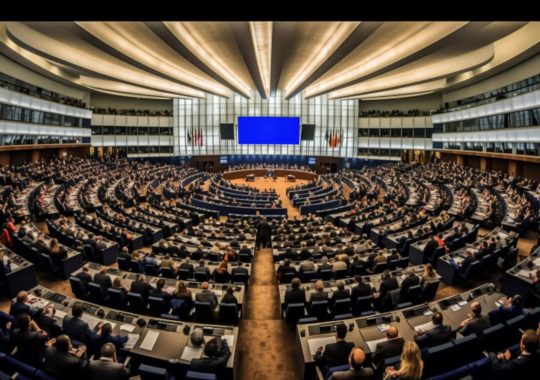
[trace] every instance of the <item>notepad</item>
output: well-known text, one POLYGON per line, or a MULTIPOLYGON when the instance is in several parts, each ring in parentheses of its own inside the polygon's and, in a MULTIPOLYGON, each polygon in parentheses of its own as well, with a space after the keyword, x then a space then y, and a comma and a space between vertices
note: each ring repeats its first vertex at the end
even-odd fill
POLYGON ((129 333, 128 335, 128 339, 124 346, 124 348, 130 350, 134 348, 135 346, 135 345, 140 337, 140 334, 135 334, 129 333))
POLYGON ((100 319, 92 316, 86 313, 81 316, 81 319, 87 323, 89 324, 90 329, 94 329, 97 324, 101 321, 100 319))
POLYGON ((532 262, 538 267, 540 267, 540 257, 538 258, 537 258, 532 262))
POLYGON ((120 330, 128 331, 129 332, 133 332, 135 330, 135 326, 133 325, 127 324, 123 324, 120 326, 120 330))
POLYGON ((458 305, 463 306, 467 304, 467 301, 465 300, 458 302, 458 305))
POLYGON ((416 332, 423 331, 427 331, 432 330, 434 326, 431 320, 428 322, 414 327, 414 329, 416 332))
POLYGON ((201 347, 197 347, 185 346, 181 356, 181 359, 186 361, 190 361, 195 358, 196 359, 200 358, 202 356, 203 352, 203 348, 201 347))
POLYGON ((424 316, 430 316, 434 313, 432 311, 428 309, 428 310, 423 313, 424 316))
POLYGON ((227 341, 228 346, 231 348, 234 346, 234 335, 223 335, 221 338, 227 341))
POLYGON ((460 310, 462 308, 457 304, 453 304, 455 305, 450 306, 451 310, 454 311, 460 310))
POLYGON ((381 324, 377 326, 380 332, 384 332, 388 330, 389 327, 390 329, 390 325, 388 324, 381 324))
POLYGON ((531 271, 523 270, 523 269, 518 272, 518 275, 523 277, 529 279, 531 278, 531 274, 532 275, 537 271, 531 271))
POLYGON ((307 340, 311 356, 314 356, 316 353, 318 348, 322 346, 324 348, 327 344, 331 344, 336 342, 336 340, 335 336, 329 336, 331 337, 326 336, 328 337, 316 338, 310 338, 307 340))
POLYGON ((376 349, 376 347, 379 343, 387 341, 387 337, 379 339, 370 341, 366 341, 366 343, 368 346, 371 352, 374 352, 376 349))
POLYGON ((140 346, 141 349, 147 350, 151 351, 153 348, 160 334, 158 331, 149 330, 140 346))

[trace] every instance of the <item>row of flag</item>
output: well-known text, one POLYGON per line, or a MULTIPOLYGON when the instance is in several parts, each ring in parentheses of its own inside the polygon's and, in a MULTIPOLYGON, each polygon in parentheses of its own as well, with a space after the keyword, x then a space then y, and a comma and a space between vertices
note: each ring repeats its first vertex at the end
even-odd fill
POLYGON ((199 126, 197 130, 193 130, 193 126, 191 129, 187 131, 187 138, 188 144, 189 144, 193 146, 203 146, 204 144, 204 138, 202 129, 199 126))
POLYGON ((330 130, 329 126, 328 128, 327 126, 325 136, 325 140, 327 143, 329 147, 334 148, 339 147, 341 144, 343 140, 343 128, 339 128, 334 127, 330 130))

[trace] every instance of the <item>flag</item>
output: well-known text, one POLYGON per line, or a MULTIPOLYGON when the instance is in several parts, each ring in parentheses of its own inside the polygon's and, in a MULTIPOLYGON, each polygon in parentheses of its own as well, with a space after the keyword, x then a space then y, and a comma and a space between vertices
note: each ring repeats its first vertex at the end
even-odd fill
POLYGON ((188 144, 192 144, 192 135, 189 129, 187 131, 187 138, 188 144))
POLYGON ((203 132, 201 128, 199 126, 199 146, 203 146, 203 132))
POLYGON ((329 128, 327 125, 325 136, 325 141, 328 145, 329 143, 329 128))
POLYGON ((343 134, 343 128, 341 127, 340 126, 339 133, 337 140, 337 146, 340 146, 342 144, 343 134))
POLYGON ((333 126, 330 138, 330 146, 333 148, 335 148, 336 137, 335 133, 335 129, 333 126))

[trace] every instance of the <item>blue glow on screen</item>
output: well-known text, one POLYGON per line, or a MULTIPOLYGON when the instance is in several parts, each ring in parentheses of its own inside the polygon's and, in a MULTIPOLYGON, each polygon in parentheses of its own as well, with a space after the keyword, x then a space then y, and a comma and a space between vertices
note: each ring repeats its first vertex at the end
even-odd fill
POLYGON ((316 158, 314 157, 309 157, 308 160, 308 164, 311 165, 315 165, 316 163, 316 158))
POLYGON ((238 144, 299 144, 300 134, 300 117, 254 117, 238 116, 238 144))

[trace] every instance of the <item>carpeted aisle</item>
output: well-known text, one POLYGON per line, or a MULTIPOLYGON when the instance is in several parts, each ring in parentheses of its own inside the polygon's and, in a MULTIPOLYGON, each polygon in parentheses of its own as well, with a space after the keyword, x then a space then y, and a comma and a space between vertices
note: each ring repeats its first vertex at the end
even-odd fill
POLYGON ((271 249, 262 249, 255 254, 253 265, 245 310, 245 314, 239 325, 238 363, 237 378, 241 380, 291 380, 297 378, 295 364, 295 334, 294 329, 288 327, 280 316, 280 305, 279 294, 271 249))

